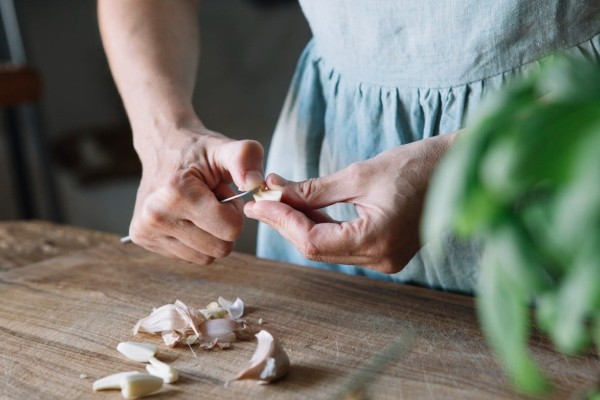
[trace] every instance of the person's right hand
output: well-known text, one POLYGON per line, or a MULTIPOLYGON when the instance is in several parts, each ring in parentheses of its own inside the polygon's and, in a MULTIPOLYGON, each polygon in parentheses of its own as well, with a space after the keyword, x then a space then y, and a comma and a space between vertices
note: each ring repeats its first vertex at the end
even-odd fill
POLYGON ((198 121, 193 127, 175 129, 155 135, 144 134, 142 142, 136 141, 136 148, 142 163, 143 171, 129 233, 133 242, 149 250, 169 257, 203 265, 213 262, 215 258, 225 257, 232 251, 234 242, 240 234, 243 226, 243 205, 241 199, 221 204, 219 200, 236 194, 228 184, 233 183, 242 190, 250 190, 264 183, 263 158, 263 148, 258 142, 250 140, 236 141, 207 129, 198 121))

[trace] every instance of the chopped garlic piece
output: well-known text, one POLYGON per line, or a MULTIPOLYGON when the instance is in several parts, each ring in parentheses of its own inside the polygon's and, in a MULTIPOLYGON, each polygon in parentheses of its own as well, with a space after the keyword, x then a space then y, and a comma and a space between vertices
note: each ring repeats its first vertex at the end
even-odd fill
POLYGON ((120 383, 122 396, 127 399, 132 399, 155 393, 163 387, 163 379, 149 374, 139 373, 138 374, 130 375, 122 377, 120 383))
POLYGON ((133 361, 144 362, 148 362, 149 358, 153 357, 157 353, 158 349, 156 345, 148 343, 126 342, 122 342, 118 344, 117 349, 120 352, 126 357, 133 361))
POLYGON ((152 375, 159 377, 163 379, 164 383, 172 383, 177 381, 179 376, 178 371, 174 368, 167 364, 153 357, 148 360, 150 364, 146 366, 147 371, 152 375))
POLYGON ((118 373, 104 377, 95 381, 92 387, 94 391, 97 391, 113 389, 121 389, 120 382, 123 377, 135 374, 140 374, 140 372, 134 371, 128 371, 124 372, 118 373))

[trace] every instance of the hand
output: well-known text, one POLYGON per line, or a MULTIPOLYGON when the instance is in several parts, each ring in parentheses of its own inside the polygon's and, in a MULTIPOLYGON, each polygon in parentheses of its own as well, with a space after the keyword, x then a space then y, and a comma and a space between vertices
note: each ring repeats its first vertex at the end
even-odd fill
POLYGON ((453 134, 424 140, 395 148, 387 151, 370 160, 358 162, 334 174, 301 182, 290 182, 276 175, 270 175, 267 179, 267 187, 282 187, 283 195, 281 203, 265 201, 247 203, 244 210, 245 214, 271 226, 294 245, 307 259, 328 263, 360 265, 385 273, 394 273, 400 271, 420 249, 419 224, 427 185, 436 163, 449 147, 454 139, 453 134), (351 221, 335 222, 319 209, 340 202, 354 204, 359 218, 351 221))
POLYGON ((230 254, 234 243, 241 232, 243 223, 242 200, 224 203, 218 201, 236 193, 228 186, 232 182, 244 190, 250 190, 264 183, 263 172, 263 147, 257 142, 248 140, 236 141, 208 130, 198 121, 192 127, 175 129, 160 133, 143 135, 145 142, 135 144, 143 166, 143 173, 137 196, 133 218, 130 227, 130 236, 133 242, 147 249, 169 257, 203 265, 230 254))

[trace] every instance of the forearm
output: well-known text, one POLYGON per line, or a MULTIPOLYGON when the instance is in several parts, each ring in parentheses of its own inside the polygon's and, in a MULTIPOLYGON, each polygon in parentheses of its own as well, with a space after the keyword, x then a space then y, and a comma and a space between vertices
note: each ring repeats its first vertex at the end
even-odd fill
POLYGON ((147 142, 139 136, 146 133, 159 134, 195 118, 192 101, 199 54, 199 30, 197 18, 198 0, 98 0, 98 12, 101 35, 112 72, 134 131, 134 138, 137 148, 140 141, 147 142))

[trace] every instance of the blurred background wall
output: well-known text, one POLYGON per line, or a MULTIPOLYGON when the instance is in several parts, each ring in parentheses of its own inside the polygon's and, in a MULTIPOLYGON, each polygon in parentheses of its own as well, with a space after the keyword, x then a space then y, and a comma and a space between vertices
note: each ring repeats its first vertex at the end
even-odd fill
MULTIPOLYGON (((94 0, 16 0, 16 5, 29 62, 41 73, 43 92, 40 110, 42 129, 48 141, 64 223, 126 235, 131 216, 140 172, 138 160, 132 149, 129 129, 122 105, 110 74, 99 37, 94 0)), ((307 25, 296 1, 204 0, 199 18, 202 28, 202 46, 195 105, 206 126, 235 138, 255 138, 267 148, 298 57, 310 36, 307 25)), ((14 181, 2 121, 0 116, 0 219, 20 219, 14 181)), ((40 186, 39 165, 34 157, 31 167, 37 187, 34 196, 40 218, 49 218, 48 207, 40 186)), ((254 253, 256 224, 248 220, 235 250, 254 253)), ((22 132, 26 141, 30 133, 22 132)))

